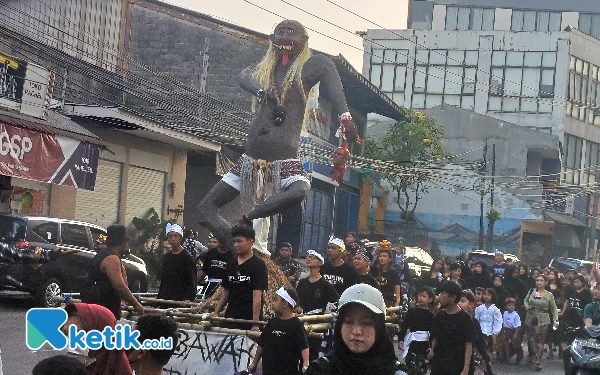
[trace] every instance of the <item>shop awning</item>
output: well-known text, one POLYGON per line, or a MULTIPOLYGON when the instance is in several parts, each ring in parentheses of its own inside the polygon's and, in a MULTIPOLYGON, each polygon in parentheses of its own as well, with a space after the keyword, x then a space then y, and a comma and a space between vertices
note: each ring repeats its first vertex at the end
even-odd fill
POLYGON ((559 224, 561 224, 579 227, 586 227, 586 225, 577 220, 571 216, 564 214, 556 212, 549 212, 549 211, 544 213, 545 216, 549 219, 559 224))
POLYGON ((95 135, 71 120, 55 112, 50 112, 49 120, 45 121, 10 111, 0 110, 0 174, 32 180, 90 190, 94 189, 95 184, 100 146, 104 146, 103 142, 95 135))

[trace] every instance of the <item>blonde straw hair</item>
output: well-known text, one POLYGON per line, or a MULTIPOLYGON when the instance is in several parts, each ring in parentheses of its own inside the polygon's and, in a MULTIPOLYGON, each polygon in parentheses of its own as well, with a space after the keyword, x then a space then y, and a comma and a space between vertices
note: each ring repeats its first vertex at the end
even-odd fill
MULTIPOLYGON (((252 77, 267 91, 273 90, 279 92, 273 85, 275 72, 278 62, 278 58, 275 47, 270 40, 268 49, 264 57, 258 64, 252 74, 252 77)), ((308 42, 305 42, 301 50, 288 71, 284 79, 283 87, 280 94, 283 99, 295 80, 300 89, 304 102, 307 100, 307 93, 305 92, 302 80, 302 69, 304 64, 313 56, 308 46, 308 42)), ((253 98, 252 109, 255 113, 259 104, 257 98, 253 98)))

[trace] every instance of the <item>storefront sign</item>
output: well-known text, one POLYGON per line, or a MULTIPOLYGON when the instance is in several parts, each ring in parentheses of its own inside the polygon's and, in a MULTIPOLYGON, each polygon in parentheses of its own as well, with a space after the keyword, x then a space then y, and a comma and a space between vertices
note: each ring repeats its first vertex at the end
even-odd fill
POLYGON ((49 103, 52 97, 52 92, 54 81, 54 74, 50 71, 38 65, 14 58, 12 56, 0 54, 0 107, 3 107, 18 111, 24 114, 43 119, 47 119, 48 113, 49 103))
POLYGON ((99 152, 98 146, 83 142, 74 139, 37 132, 0 123, 0 174, 28 179, 89 190, 93 190, 95 184, 99 152))

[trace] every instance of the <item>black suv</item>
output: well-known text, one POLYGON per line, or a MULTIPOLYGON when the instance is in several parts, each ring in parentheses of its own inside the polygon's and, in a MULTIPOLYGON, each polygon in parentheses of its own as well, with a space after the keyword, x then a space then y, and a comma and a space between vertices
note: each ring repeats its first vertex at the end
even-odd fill
MULTIPOLYGON (((99 235, 106 235, 106 229, 93 224, 71 220, 42 217, 20 217, 0 214, 0 256, 0 282, 0 289, 30 292, 40 305, 49 307, 55 305, 54 297, 66 292, 80 292, 86 280, 95 253, 94 246, 99 235), (58 250, 80 250, 77 252, 63 255, 54 260, 46 261, 33 261, 33 254, 43 252, 52 252, 58 250)), ((139 258, 131 254, 121 260, 126 270, 129 287, 133 292, 147 292, 147 272, 145 263, 139 258)))

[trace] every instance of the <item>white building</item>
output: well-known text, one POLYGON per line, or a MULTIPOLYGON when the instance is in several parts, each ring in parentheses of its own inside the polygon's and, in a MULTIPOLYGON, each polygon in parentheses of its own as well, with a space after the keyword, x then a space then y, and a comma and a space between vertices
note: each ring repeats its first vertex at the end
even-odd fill
MULTIPOLYGON (((592 184, 600 181, 596 176, 600 146, 600 89, 600 2, 577 0, 567 2, 526 0, 505 0, 499 3, 488 0, 412 0, 410 4, 408 30, 368 30, 364 35, 364 55, 363 74, 398 104, 408 108, 421 109, 435 115, 434 108, 444 104, 460 107, 498 120, 558 136, 562 152, 561 184, 592 184)), ((456 194, 432 190, 430 195, 416 211, 417 218, 440 230, 451 224, 442 217, 428 218, 429 214, 440 213, 440 202, 449 202, 448 197, 454 196, 456 204, 475 203, 470 201, 461 202, 456 194)), ((527 212, 528 198, 507 198, 498 205, 515 222, 520 216, 509 212, 511 207, 527 212)), ((384 118, 373 116, 370 120, 369 135, 381 134, 386 122, 384 118)), ((463 217, 453 222, 474 231, 472 212, 461 209, 463 217)), ((543 249, 544 256, 548 256, 561 247, 577 247, 572 240, 567 246, 557 238, 552 247, 543 249)), ((541 210, 532 210, 521 216, 542 219, 541 210)), ((476 137, 475 132, 465 135, 465 147, 476 137)), ((391 199, 386 206, 391 210, 399 210, 391 199)), ((526 175, 539 175, 543 171, 535 172, 527 168, 526 175)), ((520 247, 530 248, 523 238, 520 247)), ((525 151, 516 149, 513 157, 525 151)), ((519 159, 528 164, 529 156, 519 159)), ((508 229, 510 222, 501 225, 508 229)))
POLYGON ((596 182, 595 171, 586 168, 597 164, 600 139, 600 115, 595 109, 600 103, 600 40, 574 29, 568 31, 544 32, 416 30, 369 30, 366 34, 363 74, 392 98, 397 104, 413 109, 429 109, 444 103, 472 110, 481 114, 559 136, 563 146, 564 182, 578 184, 596 182))

